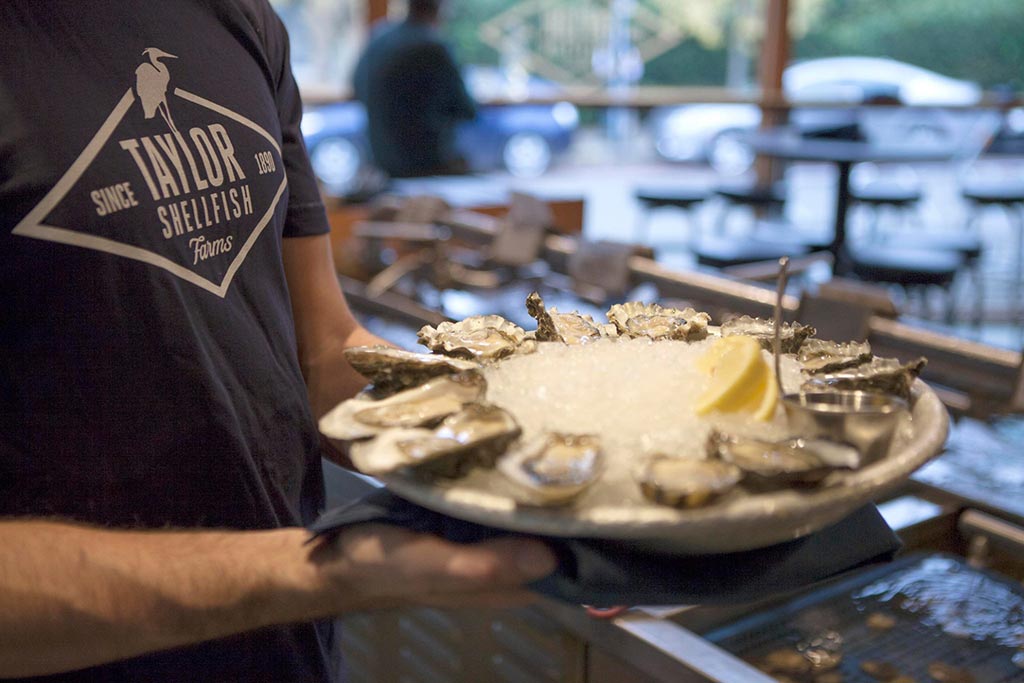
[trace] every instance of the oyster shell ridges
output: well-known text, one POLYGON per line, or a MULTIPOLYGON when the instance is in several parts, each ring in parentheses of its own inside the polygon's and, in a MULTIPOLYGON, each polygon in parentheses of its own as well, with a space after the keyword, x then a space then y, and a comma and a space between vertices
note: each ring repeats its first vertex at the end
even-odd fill
POLYGON ((678 309, 663 307, 656 303, 648 304, 637 302, 629 302, 612 305, 606 314, 608 319, 616 328, 620 335, 633 338, 647 337, 653 340, 668 339, 684 341, 697 341, 707 337, 710 317, 707 313, 699 312, 692 308, 678 309))
POLYGON ((353 444, 351 451, 352 462, 362 473, 374 476, 388 474, 400 469, 409 468, 428 476, 451 478, 462 476, 475 466, 492 466, 495 460, 522 432, 511 415, 499 407, 487 404, 474 403, 445 418, 436 429, 393 429, 383 432, 372 439, 353 444))
POLYGON ((513 354, 525 340, 526 334, 522 328, 498 315, 471 316, 459 322, 442 322, 436 327, 428 325, 421 328, 417 334, 419 342, 433 351, 456 357, 483 360, 495 360, 513 354))
POLYGON ((742 477, 740 469, 732 464, 717 460, 700 460, 671 456, 664 454, 653 454, 644 461, 635 473, 635 478, 644 496, 653 502, 680 508, 693 508, 707 505, 735 488, 742 477))
POLYGON ((761 492, 793 487, 807 487, 820 485, 835 469, 854 469, 860 465, 861 457, 855 448, 842 444, 813 439, 796 438, 779 441, 772 441, 750 437, 730 436, 714 431, 708 436, 707 451, 708 457, 733 464, 743 472, 742 485, 753 492, 761 492))
MULTIPOLYGON (((774 339, 774 327, 772 321, 744 315, 724 322, 719 329, 722 337, 737 335, 750 336, 758 340, 764 350, 772 351, 774 339)), ((796 353, 805 341, 816 333, 815 328, 797 323, 784 322, 780 326, 780 352, 785 353, 796 353)))
POLYGON ((797 360, 801 363, 803 370, 809 374, 829 373, 870 362, 873 358, 869 342, 852 342, 843 343, 811 338, 805 341, 797 354, 797 360))
POLYGON ((595 482, 603 471, 604 457, 599 438, 592 435, 574 435, 559 433, 549 433, 511 450, 498 460, 497 467, 507 478, 517 484, 528 502, 543 505, 562 505, 574 499, 595 482))
POLYGON ((803 385, 803 390, 808 391, 848 390, 884 393, 893 395, 908 401, 913 383, 927 363, 926 359, 922 357, 907 363, 902 363, 897 359, 875 357, 869 362, 853 367, 814 376, 803 385))
POLYGON ((600 338, 605 335, 605 331, 588 315, 584 315, 577 312, 567 313, 560 313, 553 307, 548 310, 538 292, 533 292, 527 297, 526 304, 528 314, 538 322, 538 327, 535 333, 535 338, 539 341, 553 341, 568 344, 583 344, 600 338))
POLYGON ((377 400, 361 395, 343 402, 322 417, 319 423, 320 432, 329 438, 344 441, 351 441, 370 437, 390 428, 408 428, 434 424, 448 415, 458 411, 465 404, 481 400, 486 390, 486 383, 482 375, 475 372, 436 377, 422 385, 401 391, 383 399, 377 400))
POLYGON ((386 346, 351 347, 344 351, 345 358, 356 371, 367 378, 374 386, 375 391, 380 394, 390 394, 402 389, 420 385, 434 377, 479 369, 480 365, 476 362, 423 353, 417 353, 386 346))

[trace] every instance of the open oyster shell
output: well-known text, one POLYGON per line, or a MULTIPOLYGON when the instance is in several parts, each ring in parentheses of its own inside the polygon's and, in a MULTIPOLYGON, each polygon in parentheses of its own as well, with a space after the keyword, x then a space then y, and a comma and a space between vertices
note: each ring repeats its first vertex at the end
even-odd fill
POLYGON ((603 470, 604 457, 598 437, 591 435, 573 435, 557 433, 550 433, 537 438, 508 452, 497 461, 497 469, 517 485, 528 502, 541 505, 559 505, 571 501, 597 480, 603 470))
POLYGON ((856 449, 848 445, 817 439, 794 438, 781 441, 771 441, 748 437, 729 436, 715 431, 708 436, 707 449, 709 457, 733 464, 743 472, 743 486, 757 492, 789 487, 814 486, 822 483, 827 476, 838 468, 855 469, 861 465, 861 455, 856 449))
POLYGON ((859 365, 871 361, 873 356, 868 342, 847 342, 843 343, 817 339, 807 339, 800 348, 797 354, 797 359, 801 364, 804 371, 810 374, 827 373, 859 365))
POLYGON ((612 305, 607 313, 607 318, 616 328, 620 336, 627 336, 632 338, 647 337, 653 340, 667 339, 687 341, 697 341, 707 337, 710 315, 688 308, 682 310, 663 307, 655 303, 647 304, 636 302, 628 302, 623 304, 612 305))
POLYGON ((378 400, 362 395, 343 402, 320 419, 319 426, 321 433, 330 438, 345 441, 357 440, 370 437, 390 428, 407 428, 427 425, 431 426, 445 417, 460 410, 466 404, 481 400, 486 390, 486 382, 476 371, 434 378, 422 385, 402 391, 384 399, 378 400))
POLYGON ((460 477, 476 466, 491 466, 495 460, 522 431, 509 413, 493 405, 474 403, 449 416, 436 429, 392 429, 383 432, 371 440, 354 443, 349 453, 354 465, 364 474, 379 476, 405 468, 413 468, 422 473, 444 477, 460 477))
POLYGON ((476 370, 481 366, 475 362, 443 356, 412 352, 385 346, 365 346, 345 349, 345 357, 355 370, 369 379, 378 394, 389 394, 402 389, 420 385, 434 377, 476 370))
POLYGON ((419 342, 433 351, 456 357, 486 361, 499 359, 513 354, 524 341, 526 334, 522 328, 498 315, 471 316, 459 322, 442 322, 436 327, 427 325, 421 328, 418 333, 419 342))
POLYGON ((611 334, 611 330, 605 328, 612 326, 598 325, 591 316, 581 314, 577 312, 567 313, 560 313, 554 308, 547 310, 543 300, 537 292, 533 292, 528 297, 526 301, 527 310, 530 316, 537 320, 539 324, 534 337, 539 341, 554 341, 570 344, 583 344, 611 334))
POLYGON ((419 444, 426 443, 436 440, 433 430, 422 428, 388 429, 370 440, 357 443, 350 448, 349 456, 354 466, 362 473, 372 476, 388 474, 412 465, 414 461, 414 453, 418 452, 419 444))
POLYGON ((926 364, 926 359, 922 357, 904 364, 897 359, 875 358, 869 362, 853 367, 814 376, 802 385, 805 391, 838 390, 850 390, 871 391, 895 395, 909 401, 912 384, 926 364))
MULTIPOLYGON (((772 351, 774 336, 774 329, 772 320, 765 320, 745 315, 724 322, 719 329, 722 337, 737 335, 751 336, 758 340, 764 350, 772 351)), ((813 336, 816 332, 815 328, 794 322, 795 323, 782 323, 780 327, 780 352, 785 353, 796 353, 807 339, 813 336)))
POLYGON ((636 480, 644 496, 653 502, 681 508, 693 508, 707 505, 720 496, 732 490, 742 478, 742 472, 734 465, 716 460, 701 460, 671 456, 663 454, 653 454, 640 464, 634 474, 636 480))

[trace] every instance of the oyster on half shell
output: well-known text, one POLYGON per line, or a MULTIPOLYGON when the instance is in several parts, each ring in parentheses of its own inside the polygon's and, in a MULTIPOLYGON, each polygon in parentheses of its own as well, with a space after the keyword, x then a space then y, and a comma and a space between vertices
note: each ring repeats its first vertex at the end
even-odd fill
MULTIPOLYGON (((741 335, 753 337, 758 340, 763 349, 771 351, 773 346, 774 336, 774 327, 772 321, 744 315, 724 322, 719 329, 722 337, 741 335)), ((794 322, 795 323, 782 323, 780 327, 780 352, 785 353, 796 353, 807 339, 813 336, 816 332, 815 328, 794 322)))
POLYGON ((479 369, 480 365, 476 362, 423 353, 417 353, 386 346, 365 346, 346 349, 344 353, 346 358, 355 370, 369 379, 378 394, 389 394, 402 389, 420 385, 434 377, 479 369))
POLYGON ((320 419, 319 426, 321 433, 330 438, 345 441, 356 440, 371 437, 387 429, 432 426, 445 417, 460 410, 466 404, 481 400, 486 390, 486 383, 483 377, 474 371, 460 374, 436 377, 417 387, 410 388, 383 399, 378 400, 362 395, 343 402, 320 419))
POLYGON ((856 390, 891 394, 909 401, 912 384, 926 364, 926 359, 922 357, 904 364, 897 359, 879 358, 875 357, 870 362, 833 372, 816 375, 803 384, 803 389, 807 391, 836 390, 856 390))
POLYGON ((724 494, 734 489, 742 477, 742 473, 737 466, 718 460, 699 460, 654 453, 639 465, 634 476, 644 496, 653 502, 680 508, 692 508, 705 506, 724 494))
POLYGON ((729 436, 713 431, 708 437, 707 448, 708 456, 735 465, 743 472, 743 485, 755 492, 766 491, 795 486, 814 486, 819 484, 836 469, 855 469, 861 465, 861 455, 856 449, 849 445, 818 439, 793 438, 781 441, 771 441, 749 437, 729 436))
POLYGON ((528 502, 543 505, 554 505, 565 504, 575 498, 598 479, 603 469, 604 459, 599 438, 592 435, 574 435, 558 433, 550 433, 534 439, 511 450, 498 460, 496 468, 517 485, 528 502))
POLYGON ((635 302, 612 305, 606 314, 609 321, 614 324, 620 336, 626 336, 632 338, 647 337, 653 340, 667 339, 686 341, 697 341, 707 337, 710 316, 705 312, 697 312, 694 308, 679 309, 663 307, 656 303, 646 304, 635 302))
POLYGON ((591 316, 581 314, 577 312, 567 313, 560 313, 553 306, 549 311, 545 306, 543 300, 537 292, 533 292, 527 297, 526 304, 527 310, 530 316, 537 320, 538 324, 535 336, 538 341, 554 341, 569 344, 584 344, 610 335, 610 330, 604 328, 611 326, 598 325, 591 316))
POLYGON ((417 334, 419 342, 433 351, 456 357, 480 360, 495 360, 513 354, 524 341, 526 334, 522 328, 498 315, 471 316, 459 322, 442 322, 436 327, 427 325, 421 328, 417 334))
POLYGON ((475 466, 492 466, 495 460, 522 431, 509 413, 496 406, 475 403, 466 405, 458 412, 448 416, 433 430, 419 428, 386 430, 371 440, 354 443, 349 453, 354 465, 364 474, 379 476, 405 468, 411 468, 426 474, 449 478, 462 476, 475 466))
POLYGON ((857 342, 853 341, 844 343, 817 339, 807 339, 797 352, 797 359, 801 364, 803 370, 809 374, 828 373, 859 365, 871 361, 873 356, 868 342, 857 342))

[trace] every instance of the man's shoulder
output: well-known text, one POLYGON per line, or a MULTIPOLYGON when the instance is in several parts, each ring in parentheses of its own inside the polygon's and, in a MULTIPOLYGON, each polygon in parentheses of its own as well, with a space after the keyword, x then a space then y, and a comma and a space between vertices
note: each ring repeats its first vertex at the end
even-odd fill
POLYGON ((232 9, 242 14, 246 20, 257 32, 261 37, 265 37, 268 32, 278 31, 282 25, 278 16, 270 4, 268 0, 220 0, 214 5, 220 5, 221 9, 232 9))
POLYGON ((385 25, 375 32, 371 42, 383 49, 397 51, 416 49, 429 50, 446 49, 445 43, 436 31, 426 26, 406 21, 385 25))

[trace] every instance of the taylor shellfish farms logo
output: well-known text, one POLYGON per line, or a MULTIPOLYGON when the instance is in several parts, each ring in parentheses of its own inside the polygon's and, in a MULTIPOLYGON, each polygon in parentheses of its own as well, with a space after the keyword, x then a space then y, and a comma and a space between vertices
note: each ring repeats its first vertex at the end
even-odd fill
POLYGON ((235 274, 272 217, 287 184, 278 141, 255 121, 212 101, 174 85, 170 66, 178 57, 157 48, 147 48, 135 72, 135 80, 79 156, 39 204, 13 229, 15 234, 102 251, 156 266, 223 298, 235 274))

